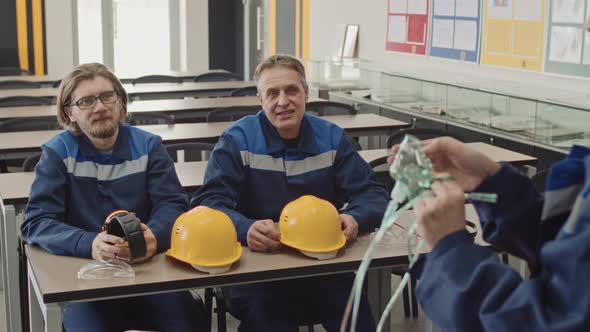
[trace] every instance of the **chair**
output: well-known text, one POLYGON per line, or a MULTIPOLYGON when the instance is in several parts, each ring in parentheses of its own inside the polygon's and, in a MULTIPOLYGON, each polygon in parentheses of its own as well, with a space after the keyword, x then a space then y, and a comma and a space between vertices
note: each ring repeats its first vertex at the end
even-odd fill
POLYGON ((10 96, 6 97, 0 98, 0 107, 9 107, 28 106, 32 106, 53 105, 53 98, 47 97, 25 96, 10 96))
POLYGON ((464 141, 462 136, 455 134, 451 134, 446 131, 438 129, 426 128, 409 128, 405 129, 402 129, 395 133, 390 136, 387 141, 387 148, 390 148, 395 145, 401 143, 406 134, 412 135, 421 140, 431 139, 437 137, 448 136, 453 137, 460 141, 464 141))
POLYGON ((235 89, 236 90, 231 91, 230 96, 234 97, 241 96, 256 96, 258 92, 256 86, 250 86, 252 87, 247 87, 235 89))
POLYGON ((186 142, 184 143, 179 143, 167 145, 165 147, 168 153, 174 162, 202 161, 209 159, 210 152, 214 149, 215 145, 211 143, 193 142, 186 142), (181 152, 185 153, 183 156, 181 152))
POLYGON ((182 78, 166 75, 146 75, 144 76, 138 77, 132 80, 133 85, 137 84, 150 83, 182 83, 182 78))
POLYGON ((260 110, 260 106, 236 106, 234 107, 220 108, 212 110, 207 113, 206 122, 212 122, 235 121, 249 115, 253 115, 257 114, 260 110))
POLYGON ((25 172, 33 172, 36 165, 39 161, 41 156, 41 153, 35 153, 25 159, 22 165, 24 173, 25 172))
POLYGON ((24 74, 27 75, 33 75, 30 71, 16 67, 0 67, 0 76, 15 76, 24 74))
POLYGON ((358 114, 358 110, 356 110, 353 106, 346 104, 337 102, 329 101, 314 101, 306 103, 306 112, 311 112, 318 116, 335 115, 354 115, 358 114))
POLYGON ((53 89, 54 88, 58 88, 60 85, 62 81, 61 79, 56 81, 55 80, 52 84, 53 89))
POLYGON ((531 181, 536 190, 540 193, 544 193, 546 188, 546 179, 548 175, 549 171, 549 169, 545 169, 538 172, 531 177, 531 181))
POLYGON ((61 126, 57 122, 56 118, 52 117, 28 117, 26 118, 15 118, 7 120, 0 122, 0 132, 7 132, 30 131, 55 130, 61 129, 61 126))
POLYGON ((133 126, 141 125, 164 124, 172 125, 175 123, 175 119, 173 115, 160 112, 152 112, 148 113, 129 113, 128 118, 128 123, 133 126))
POLYGON ((242 78, 236 74, 230 72, 218 71, 213 72, 209 72, 198 75, 193 79, 193 82, 210 82, 231 81, 242 81, 242 78))
POLYGON ((30 89, 41 88, 41 84, 40 84, 36 82, 20 80, 8 80, 6 81, 0 81, 0 89, 30 89))

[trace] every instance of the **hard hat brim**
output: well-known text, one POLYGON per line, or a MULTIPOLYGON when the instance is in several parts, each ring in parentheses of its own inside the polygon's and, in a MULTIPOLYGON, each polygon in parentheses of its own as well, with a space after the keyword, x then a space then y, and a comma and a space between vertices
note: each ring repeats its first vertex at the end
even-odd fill
POLYGON ((188 260, 180 254, 175 252, 172 248, 167 250, 166 255, 174 258, 181 261, 192 265, 196 265, 206 267, 221 267, 225 266, 230 265, 239 260, 242 254, 243 250, 241 244, 238 242, 236 242, 235 249, 235 255, 232 257, 222 261, 212 263, 210 262, 198 260, 188 260))
POLYGON ((339 250, 344 246, 346 242, 346 238, 344 234, 345 233, 341 233, 338 240, 338 243, 332 246, 328 247, 318 248, 302 246, 289 240, 284 240, 281 236, 280 242, 290 247, 303 251, 314 253, 325 253, 339 250))

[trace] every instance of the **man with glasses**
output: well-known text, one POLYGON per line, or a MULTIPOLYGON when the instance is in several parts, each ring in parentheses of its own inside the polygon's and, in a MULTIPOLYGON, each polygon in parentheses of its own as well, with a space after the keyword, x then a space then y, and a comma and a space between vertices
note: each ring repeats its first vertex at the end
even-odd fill
MULTIPOLYGON (((176 217, 188 208, 187 198, 178 180, 173 163, 164 148, 159 137, 123 123, 127 112, 127 95, 121 83, 109 69, 100 63, 79 65, 61 81, 57 98, 58 122, 67 129, 42 146, 43 153, 37 166, 21 231, 23 239, 30 245, 37 245, 54 254, 105 260, 130 257, 129 248, 121 246, 123 239, 100 231, 104 220, 112 211, 122 209, 135 213, 142 222, 141 228, 146 244, 146 255, 133 261, 138 264, 169 248, 171 230, 176 217)), ((205 321, 198 304, 187 291, 164 294, 72 304, 65 307, 63 320, 66 331, 120 331, 130 329, 139 329, 165 331, 197 331, 205 321)))

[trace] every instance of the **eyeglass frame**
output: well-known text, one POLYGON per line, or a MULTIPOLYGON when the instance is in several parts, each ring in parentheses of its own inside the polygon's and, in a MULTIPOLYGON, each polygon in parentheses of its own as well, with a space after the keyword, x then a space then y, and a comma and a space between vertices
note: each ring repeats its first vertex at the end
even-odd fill
POLYGON ((66 104, 64 107, 69 107, 76 106, 81 110, 89 110, 93 109, 96 105, 97 104, 97 100, 100 100, 104 105, 111 104, 112 104, 117 101, 120 97, 118 93, 114 90, 107 90, 109 91, 104 91, 97 95, 91 95, 82 97, 77 100, 77 101, 66 104), (87 98, 93 98, 93 105, 87 108, 82 108, 79 104, 81 100, 85 99, 87 98), (106 94, 107 93, 112 93, 114 94, 116 98, 112 101, 111 102, 107 102, 103 101, 102 95, 106 94))

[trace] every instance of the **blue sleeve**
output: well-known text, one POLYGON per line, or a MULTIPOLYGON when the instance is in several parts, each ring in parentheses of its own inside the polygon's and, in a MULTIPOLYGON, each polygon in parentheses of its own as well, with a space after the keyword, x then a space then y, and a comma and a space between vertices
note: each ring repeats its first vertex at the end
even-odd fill
POLYGON ((584 229, 574 234, 567 234, 545 244, 540 255, 542 269, 538 277, 530 280, 524 280, 509 266, 501 263, 492 249, 476 246, 464 231, 454 233, 439 241, 428 256, 417 290, 418 299, 427 316, 445 331, 512 331, 516 330, 529 331, 586 331, 590 325, 590 240, 590 219, 587 215, 579 221, 586 224, 584 229))
POLYGON ((188 202, 186 194, 180 183, 175 170, 174 163, 159 140, 149 153, 149 159, 147 173, 147 179, 149 195, 151 203, 150 219, 145 223, 152 231, 157 239, 158 247, 158 253, 170 248, 171 232, 175 221, 178 216, 186 211, 188 207, 188 202))
POLYGON ((359 226, 359 231, 364 232, 371 231, 380 226, 382 218, 387 206, 389 197, 385 187, 377 181, 371 168, 355 150, 351 143, 347 140, 345 135, 342 135, 338 148, 334 165, 336 178, 339 189, 343 191, 349 203, 343 212, 354 217, 359 226))
POLYGON ((256 220, 248 218, 236 210, 240 194, 239 188, 243 187, 246 180, 246 176, 239 149, 230 136, 222 135, 211 155, 206 167, 203 186, 196 192, 191 201, 191 207, 202 205, 222 211, 228 215, 234 224, 238 235, 238 239, 243 245, 247 245, 247 233, 250 227, 256 220))
POLYGON ((64 163, 54 151, 44 146, 41 157, 35 169, 35 178, 31 187, 28 203, 25 210, 24 221, 21 227, 21 234, 24 241, 31 245, 38 245, 52 254, 83 257, 90 258, 92 242, 98 233, 86 231, 72 225, 73 221, 66 220, 67 171, 64 163))
POLYGON ((536 264, 539 251, 540 222, 543 203, 543 198, 534 188, 529 178, 521 174, 509 164, 502 164, 501 169, 495 174, 485 179, 475 191, 480 192, 492 192, 498 194, 498 200, 496 204, 473 202, 479 216, 482 227, 484 239, 499 249, 506 251, 525 260, 531 264, 536 264))

